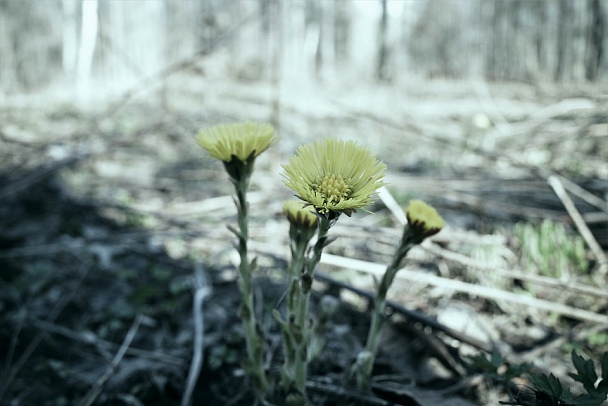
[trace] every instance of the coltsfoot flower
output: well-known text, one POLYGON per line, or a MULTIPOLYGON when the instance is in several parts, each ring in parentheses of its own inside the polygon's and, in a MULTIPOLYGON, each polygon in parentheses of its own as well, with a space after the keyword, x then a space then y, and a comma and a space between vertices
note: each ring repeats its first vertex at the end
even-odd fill
POLYGON ((444 226, 444 220, 437 212, 435 208, 420 200, 411 200, 406 210, 406 217, 408 221, 409 227, 416 240, 421 241, 426 238, 438 233, 444 226))
POLYGON ((290 159, 287 165, 283 165, 284 172, 282 175, 287 186, 296 192, 296 196, 328 218, 344 213, 349 216, 354 212, 373 203, 371 196, 377 189, 384 185, 383 179, 386 171, 386 165, 379 161, 375 157, 367 148, 360 146, 353 141, 346 141, 334 139, 328 139, 300 146, 290 159))
POLYGON ((276 142, 275 131, 272 125, 260 123, 246 122, 248 123, 224 124, 215 126, 199 132, 196 138, 198 143, 213 157, 226 162, 230 162, 235 157, 243 162, 258 156, 276 142))

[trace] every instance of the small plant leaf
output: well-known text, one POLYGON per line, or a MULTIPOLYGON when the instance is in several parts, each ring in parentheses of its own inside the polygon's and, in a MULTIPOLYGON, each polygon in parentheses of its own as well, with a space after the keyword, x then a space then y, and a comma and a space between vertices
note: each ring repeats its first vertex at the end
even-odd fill
POLYGON ((597 388, 597 391, 605 395, 608 395, 608 380, 606 379, 602 379, 598 384, 596 390, 597 388))
POLYGON ((562 389, 561 382, 552 373, 549 376, 542 374, 539 375, 531 375, 531 381, 535 388, 535 392, 541 392, 550 396, 555 397, 562 397, 562 389))
POLYGON ((602 377, 604 381, 608 381, 608 352, 605 352, 603 355, 601 363, 601 367, 602 377))
POLYGON ((573 349, 572 354, 572 361, 578 373, 574 374, 570 373, 569 375, 574 379, 582 383, 587 392, 591 393, 595 391, 595 383, 598 379, 593 362, 592 360, 585 360, 582 356, 578 355, 573 349))
POLYGON ((282 318, 280 313, 277 309, 273 309, 272 314, 272 315, 276 321, 283 325, 285 324, 285 322, 282 318))
POLYGON ((256 270, 257 266, 257 256, 251 260, 251 261, 249 265, 249 272, 254 272, 256 270))
POLYGON ((324 242, 323 243, 323 247, 326 247, 335 241, 339 237, 335 236, 329 236, 327 237, 326 237, 324 242))
POLYGON ((579 396, 575 398, 572 402, 573 405, 580 406, 598 406, 602 404, 606 399, 606 395, 601 394, 596 392, 590 393, 579 396))
POLYGON ((496 370, 504 363, 504 359, 502 355, 498 349, 494 348, 491 355, 491 363, 495 369, 496 370))

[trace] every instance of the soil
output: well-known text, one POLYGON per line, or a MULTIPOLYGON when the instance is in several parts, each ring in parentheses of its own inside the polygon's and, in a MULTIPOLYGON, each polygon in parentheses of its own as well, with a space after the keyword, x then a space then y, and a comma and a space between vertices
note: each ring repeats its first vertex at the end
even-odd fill
MULTIPOLYGON (((344 98, 345 89, 283 90, 279 117, 267 85, 206 82, 197 77, 175 83, 162 105, 140 98, 115 108, 77 108, 68 103, 2 107, 0 117, 0 403, 8 405, 176 405, 181 403, 193 354, 194 337, 193 296, 203 294, 204 353, 192 405, 255 405, 249 380, 241 368, 244 351, 235 268, 238 262, 226 224, 235 224, 232 188, 220 164, 205 155, 193 140, 197 129, 222 122, 280 117, 281 142, 259 158, 250 192, 252 252, 258 257, 256 284, 258 313, 266 331, 269 375, 278 378, 282 357, 279 331, 270 314, 273 308, 283 309, 284 272, 288 259, 287 225, 281 216, 281 203, 292 195, 281 183, 280 166, 300 143, 327 136, 344 134, 372 148, 388 166, 389 190, 401 204, 415 196, 433 203, 446 220, 448 228, 434 239, 434 246, 477 260, 475 267, 423 249, 413 251, 407 269, 546 300, 606 315, 608 298, 569 291, 576 284, 603 290, 596 257, 586 248, 587 267, 567 275, 558 273, 549 277, 565 283, 556 288, 490 272, 487 268, 521 270, 548 278, 525 264, 513 225, 524 222, 538 225, 544 218, 565 225, 569 236, 579 233, 562 202, 545 182, 548 176, 559 173, 604 202, 608 193, 608 99, 595 88, 495 84, 489 88, 494 100, 481 100, 467 83, 431 82, 424 90, 407 84, 392 90, 382 86, 354 90, 344 98), (487 270, 476 267, 484 258, 487 270), (194 103, 198 91, 206 97, 194 103)), ((325 349, 310 366, 308 391, 313 405, 497 405, 529 387, 525 374, 507 382, 499 372, 526 362, 537 372, 551 372, 580 392, 567 373, 571 371, 570 350, 575 349, 594 359, 608 349, 607 324, 467 292, 446 285, 400 280, 395 282, 371 392, 358 391, 347 380, 348 369, 364 344, 369 322, 369 294, 374 288, 369 274, 326 264, 320 266, 314 288, 312 315, 322 295, 335 296, 341 305, 325 331, 325 349), (504 357, 494 372, 480 367, 471 356, 484 355, 488 360, 493 352, 504 357)), ((380 200, 370 210, 342 220, 332 231, 339 238, 327 248, 330 254, 386 265, 402 227, 380 200)), ((577 207, 604 253, 608 246, 606 213, 571 191, 577 207)), ((270 400, 281 405, 279 389, 270 400)))

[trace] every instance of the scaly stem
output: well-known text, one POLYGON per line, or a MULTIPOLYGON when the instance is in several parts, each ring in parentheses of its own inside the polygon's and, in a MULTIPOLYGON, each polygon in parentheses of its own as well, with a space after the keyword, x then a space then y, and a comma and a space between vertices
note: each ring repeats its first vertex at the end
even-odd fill
POLYGON ((283 336, 283 344, 285 359, 283 366, 283 382, 284 388, 287 392, 295 378, 298 352, 297 348, 299 344, 301 333, 301 329, 296 320, 296 315, 302 294, 300 286, 300 281, 304 267, 306 250, 308 245, 308 240, 296 240, 295 235, 292 235, 291 246, 291 251, 292 259, 288 269, 288 281, 287 306, 285 326, 282 330, 283 336))
POLYGON ((393 257, 392 262, 388 265, 380 283, 378 284, 376 295, 374 299, 374 308, 365 348, 361 353, 351 371, 351 376, 355 375, 358 387, 362 389, 369 387, 369 381, 378 349, 379 345, 380 332, 384 321, 384 314, 386 303, 386 295, 403 260, 407 253, 415 244, 406 226, 401 244, 393 257))
POLYGON ((255 381, 255 388, 259 397, 263 398, 268 389, 269 385, 264 369, 264 344, 263 333, 257 324, 254 305, 254 295, 252 287, 252 280, 250 263, 248 259, 248 207, 246 198, 249 180, 249 176, 243 176, 241 179, 235 182, 235 186, 237 195, 237 205, 239 230, 238 241, 238 250, 240 258, 239 272, 240 276, 239 285, 243 300, 241 314, 245 335, 248 359, 246 367, 249 373, 255 381))
POLYGON ((295 367, 294 379, 296 388, 305 396, 306 379, 307 375, 308 357, 307 346, 311 332, 311 325, 309 324, 307 314, 314 271, 320 260, 324 248, 327 243, 327 239, 328 231, 335 222, 335 220, 329 220, 323 216, 319 216, 318 231, 318 237, 312 251, 312 255, 306 262, 304 271, 300 280, 300 293, 297 308, 295 323, 299 328, 301 332, 296 348, 295 367))

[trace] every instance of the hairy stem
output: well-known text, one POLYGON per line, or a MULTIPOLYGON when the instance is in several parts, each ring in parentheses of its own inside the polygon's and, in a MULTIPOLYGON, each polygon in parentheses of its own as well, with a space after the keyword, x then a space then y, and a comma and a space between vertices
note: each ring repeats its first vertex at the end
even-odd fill
POLYGON ((240 257, 239 272, 240 276, 239 285, 243 300, 241 314, 245 336, 248 360, 247 365, 247 369, 254 380, 256 389, 258 396, 262 398, 268 389, 269 385, 264 368, 264 341, 262 333, 257 324, 254 305, 254 295, 252 284, 251 266, 248 257, 248 207, 246 198, 249 180, 248 177, 244 177, 235 183, 237 198, 238 224, 239 228, 237 249, 240 257))
POLYGON ((384 320, 384 315, 386 304, 386 296, 388 291, 401 264, 407 253, 415 244, 407 228, 405 229, 402 241, 391 262, 388 266, 380 282, 377 287, 377 291, 374 300, 374 308, 365 348, 362 353, 366 354, 353 367, 351 374, 355 375, 358 386, 363 389, 369 387, 369 381, 377 352, 378 352, 380 333, 384 320))

